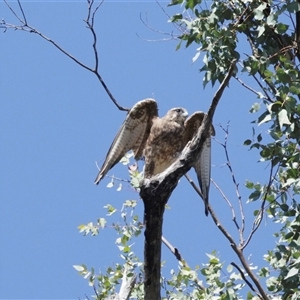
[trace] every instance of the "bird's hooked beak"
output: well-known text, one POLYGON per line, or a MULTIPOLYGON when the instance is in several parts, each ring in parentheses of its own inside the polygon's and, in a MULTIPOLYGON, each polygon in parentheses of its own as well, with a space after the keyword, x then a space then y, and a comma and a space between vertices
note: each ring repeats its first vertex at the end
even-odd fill
POLYGON ((188 111, 185 109, 183 109, 182 117, 183 115, 183 117, 187 117, 188 115, 188 111))

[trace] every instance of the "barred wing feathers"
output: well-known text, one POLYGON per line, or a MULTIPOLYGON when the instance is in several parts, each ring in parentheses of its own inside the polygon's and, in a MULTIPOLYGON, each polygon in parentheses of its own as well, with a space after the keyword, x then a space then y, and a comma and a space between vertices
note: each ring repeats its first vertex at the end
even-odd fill
MULTIPOLYGON (((208 215, 208 208, 209 194, 211 171, 211 137, 209 136, 204 143, 203 148, 201 154, 199 158, 196 162, 194 166, 202 194, 205 205, 205 214, 208 215)), ((191 140, 197 132, 203 120, 205 113, 200 111, 196 112, 187 119, 185 123, 186 132, 185 135, 185 143, 191 140)), ((215 136, 215 131, 213 125, 211 125, 210 134, 215 136)))
POLYGON ((108 151, 106 158, 94 182, 95 184, 99 184, 101 180, 113 166, 115 166, 120 160, 129 150, 133 150, 136 159, 139 159, 142 155, 145 144, 149 134, 153 119, 158 116, 158 109, 156 101, 152 99, 146 99, 136 103, 129 112, 127 116, 108 151))

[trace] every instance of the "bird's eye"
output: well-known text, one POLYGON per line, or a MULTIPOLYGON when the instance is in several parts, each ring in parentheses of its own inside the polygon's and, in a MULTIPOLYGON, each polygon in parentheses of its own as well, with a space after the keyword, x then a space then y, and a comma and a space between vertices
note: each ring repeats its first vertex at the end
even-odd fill
POLYGON ((179 113, 181 112, 181 109, 176 109, 176 112, 179 113))

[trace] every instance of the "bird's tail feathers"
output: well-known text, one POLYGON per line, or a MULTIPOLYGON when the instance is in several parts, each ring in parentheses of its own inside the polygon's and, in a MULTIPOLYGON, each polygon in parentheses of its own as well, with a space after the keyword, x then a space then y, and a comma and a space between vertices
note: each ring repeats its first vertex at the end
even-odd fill
POLYGON ((104 174, 103 170, 100 170, 95 180, 94 179, 94 184, 98 185, 104 176, 104 174))

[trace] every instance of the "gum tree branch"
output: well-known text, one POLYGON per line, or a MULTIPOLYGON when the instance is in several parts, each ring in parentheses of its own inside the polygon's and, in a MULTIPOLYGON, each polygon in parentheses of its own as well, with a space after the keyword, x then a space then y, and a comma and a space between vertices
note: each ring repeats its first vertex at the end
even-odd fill
POLYGON ((240 232, 240 227, 236 219, 236 216, 235 211, 231 203, 227 197, 223 192, 221 189, 214 180, 211 180, 211 181, 216 188, 222 196, 223 198, 227 203, 231 210, 232 214, 232 220, 234 223, 239 232, 240 232))
MULTIPOLYGON (((176 249, 163 235, 162 237, 162 241, 165 245, 171 252, 176 258, 176 259, 182 263, 183 267, 191 268, 189 266, 180 253, 177 247, 176 249)), ((194 281, 201 290, 204 290, 205 288, 202 284, 198 278, 194 281)))
POLYGON ((241 248, 237 246, 237 245, 230 234, 227 231, 220 222, 214 213, 211 213, 213 220, 217 227, 223 234, 227 239, 229 241, 230 245, 235 253, 236 253, 241 263, 251 279, 257 288, 260 294, 260 298, 264 300, 269 300, 269 299, 259 281, 253 272, 248 264, 241 248))
MULTIPOLYGON (((263 200, 261 206, 261 207, 253 222, 252 229, 246 241, 242 247, 241 248, 242 250, 248 245, 254 234, 260 226, 264 215, 265 205, 268 194, 271 188, 271 186, 275 179, 275 175, 273 175, 273 171, 274 167, 272 164, 271 167, 269 177, 268 185, 264 194, 263 200)), ((275 173, 276 175, 277 173, 279 168, 279 164, 278 167, 275 173)))
POLYGON ((244 273, 238 265, 233 262, 231 262, 231 265, 235 267, 239 272, 242 278, 252 291, 256 293, 259 298, 261 298, 257 291, 253 288, 252 284, 247 280, 245 275, 244 273))
MULTIPOLYGON (((128 300, 130 297, 132 291, 136 283, 136 280, 137 276, 134 272, 133 276, 128 276, 128 272, 129 274, 131 271, 128 265, 125 265, 123 272, 122 282, 121 285, 119 293, 117 294, 112 295, 104 299, 105 300, 128 300)), ((95 290, 97 296, 97 292, 95 288, 95 290)))
POLYGON ((42 33, 35 28, 28 24, 23 8, 19 0, 17 2, 21 11, 22 17, 19 16, 16 12, 10 5, 7 0, 4 0, 4 2, 16 18, 20 21, 21 25, 18 25, 7 23, 3 19, 0 24, 2 28, 3 26, 5 31, 9 29, 19 30, 35 34, 39 36, 43 39, 50 43, 61 52, 65 55, 71 59, 77 64, 95 75, 101 84, 107 94, 118 109, 122 111, 129 111, 129 109, 124 107, 119 104, 108 88, 98 70, 99 62, 98 54, 97 49, 97 38, 96 34, 94 30, 94 22, 95 14, 103 2, 103 1, 92 11, 94 0, 87 0, 88 4, 88 13, 87 20, 84 21, 87 25, 87 28, 91 30, 93 37, 93 46, 92 44, 95 60, 95 67, 93 68, 83 63, 64 49, 58 44, 53 40, 42 33))
MULTIPOLYGON (((233 238, 227 230, 226 230, 217 217, 214 211, 209 207, 210 214, 214 222, 217 227, 223 234, 227 239, 234 252, 235 252, 241 263, 243 267, 246 271, 249 276, 259 292, 259 297, 264 300, 269 300, 268 296, 267 295, 256 276, 255 275, 252 271, 243 253, 243 249, 245 248, 245 243, 238 246, 235 242, 233 238)), ((226 155, 227 145, 227 140, 223 145, 226 155)), ((227 151, 227 165, 230 164, 229 156, 227 151)), ((238 187, 237 183, 234 177, 234 181, 233 181, 236 187, 238 187)), ((231 167, 231 172, 233 176, 234 176, 234 174, 232 169, 231 167)), ((237 194, 239 198, 239 191, 237 194)), ((169 170, 167 170, 163 173, 165 173, 169 170)), ((223 130, 226 132, 225 128, 223 130)), ((268 194, 265 194, 265 198, 266 196, 268 194)), ((270 183, 269 186, 270 188, 270 183)), ((243 212, 242 215, 243 217, 243 212)))
POLYGON ((163 172, 150 179, 145 179, 141 186, 140 195, 143 200, 145 209, 144 211, 145 229, 144 262, 145 280, 144 282, 145 300, 161 300, 160 289, 161 267, 161 245, 163 217, 165 206, 171 194, 177 185, 180 178, 189 171, 201 153, 204 143, 210 135, 210 127, 212 123, 213 116, 219 101, 225 88, 228 84, 233 72, 235 68, 235 60, 229 68, 228 72, 215 95, 206 116, 204 118, 202 124, 193 140, 185 147, 180 156, 172 165, 163 172))
POLYGON ((171 252, 176 258, 176 259, 182 263, 184 267, 188 266, 186 262, 181 255, 178 249, 178 248, 173 247, 171 243, 163 236, 162 237, 162 241, 171 252))
MULTIPOLYGON (((196 192, 201 198, 203 201, 204 202, 202 193, 200 189, 195 183, 191 177, 187 174, 184 175, 185 177, 191 185, 196 192)), ((209 206, 209 202, 207 205, 209 206)))
MULTIPOLYGON (((243 253, 243 249, 245 248, 245 243, 241 244, 238 247, 237 245, 230 234, 227 231, 220 222, 216 216, 215 213, 211 213, 212 218, 216 225, 223 234, 228 240, 233 250, 237 255, 241 263, 259 292, 260 296, 258 296, 262 299, 267 300, 269 299, 263 288, 259 282, 259 281, 249 266, 243 253)), ((230 162, 229 155, 227 149, 228 127, 227 129, 227 133, 226 133, 226 129, 222 129, 224 130, 226 134, 225 139, 225 141, 223 145, 225 151, 225 155, 227 160, 227 165, 231 173, 232 179, 235 186, 240 205, 240 209, 242 208, 241 197, 239 192, 238 185, 235 179, 235 176, 232 169, 230 162)), ((241 214, 242 219, 244 218, 244 214, 242 209, 241 214)))
POLYGON ((236 180, 235 175, 233 171, 229 156, 227 145, 228 138, 229 132, 228 130, 229 124, 228 122, 227 125, 226 129, 224 128, 222 128, 225 133, 225 135, 224 144, 220 144, 222 145, 224 149, 225 155, 227 161, 226 164, 228 168, 231 175, 232 180, 235 187, 235 189, 239 205, 241 217, 241 221, 242 223, 240 231, 240 245, 241 247, 244 243, 244 239, 245 221, 244 211, 243 207, 241 195, 239 191, 239 185, 236 180))
POLYGON ((21 10, 22 16, 24 20, 25 24, 27 24, 27 20, 25 14, 21 5, 19 1, 18 0, 19 9, 21 10))
POLYGON ((244 83, 240 78, 236 77, 235 78, 241 85, 255 94, 260 98, 270 101, 270 100, 267 96, 263 96, 260 92, 258 92, 251 87, 244 83))
POLYGON ((269 95, 266 90, 261 83, 261 81, 254 75, 252 76, 260 87, 261 89, 264 93, 270 103, 274 103, 274 102, 269 95))
POLYGON ((177 40, 179 36, 180 35, 174 35, 173 33, 163 32, 154 28, 149 25, 147 18, 147 13, 146 16, 146 20, 143 19, 142 13, 140 13, 140 20, 146 28, 147 28, 155 33, 157 33, 161 35, 168 36, 168 38, 158 39, 157 40, 151 39, 147 39, 141 38, 137 33, 137 36, 143 40, 150 42, 160 42, 164 41, 177 40))

